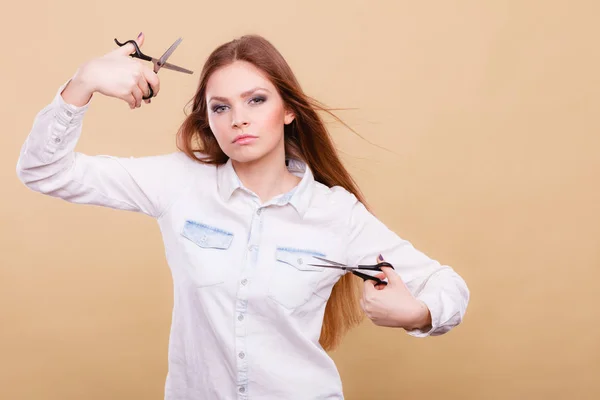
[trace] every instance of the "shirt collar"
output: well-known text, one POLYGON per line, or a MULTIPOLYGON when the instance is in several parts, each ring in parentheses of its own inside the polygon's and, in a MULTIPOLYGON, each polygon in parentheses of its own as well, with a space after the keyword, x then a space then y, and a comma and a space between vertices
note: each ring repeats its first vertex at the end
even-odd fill
MULTIPOLYGON (((274 198, 270 204, 283 205, 290 203, 303 218, 310 204, 314 186, 314 177, 311 170, 305 162, 295 159, 288 159, 288 171, 301 178, 299 184, 288 192, 274 198)), ((223 201, 228 201, 237 189, 245 189, 234 169, 230 158, 226 163, 217 167, 217 174, 218 192, 223 201)))

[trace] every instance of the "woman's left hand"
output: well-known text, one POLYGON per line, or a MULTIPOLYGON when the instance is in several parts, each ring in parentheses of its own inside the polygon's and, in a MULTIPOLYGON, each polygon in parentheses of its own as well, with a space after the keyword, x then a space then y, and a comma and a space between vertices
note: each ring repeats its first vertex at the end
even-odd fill
MULTIPOLYGON (((376 275, 381 279, 387 277, 388 285, 377 284, 374 280, 365 280, 364 286, 363 296, 361 300, 361 306, 366 314, 376 325, 390 327, 399 327, 408 330, 412 330, 416 329, 427 330, 431 323, 431 315, 427 305, 423 302, 415 298, 410 292, 398 274, 392 268, 386 267, 382 267, 383 273, 376 275)), ((381 255, 378 258, 378 262, 384 261, 381 255)))

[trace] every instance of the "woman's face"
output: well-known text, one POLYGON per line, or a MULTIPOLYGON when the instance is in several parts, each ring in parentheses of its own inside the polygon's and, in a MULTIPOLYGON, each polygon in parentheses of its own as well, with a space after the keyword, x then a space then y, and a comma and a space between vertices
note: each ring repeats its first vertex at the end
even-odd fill
POLYGON ((258 160, 274 152, 280 151, 284 152, 284 125, 292 122, 294 118, 293 114, 285 109, 285 105, 276 88, 262 72, 252 64, 244 61, 235 61, 230 64, 215 71, 208 80, 206 90, 206 97, 209 125, 217 141, 224 153, 234 161, 243 162, 249 162, 258 160))

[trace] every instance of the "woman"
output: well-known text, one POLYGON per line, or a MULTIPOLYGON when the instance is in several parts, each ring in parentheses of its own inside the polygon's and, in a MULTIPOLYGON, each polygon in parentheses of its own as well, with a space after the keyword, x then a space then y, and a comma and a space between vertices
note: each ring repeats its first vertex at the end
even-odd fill
MULTIPOLYGON (((220 46, 207 58, 191 110, 178 133, 178 153, 138 158, 91 156, 73 152, 82 130, 82 120, 95 92, 126 101, 132 109, 140 107, 150 85, 157 96, 161 82, 149 67, 128 57, 134 50, 132 43, 83 64, 66 84, 60 87, 53 101, 37 115, 17 164, 18 176, 30 189, 76 203, 92 204, 144 213, 155 218, 161 230, 175 287, 165 392, 165 399, 342 399, 342 387, 337 369, 326 351, 335 347, 346 331, 359 323, 364 312, 376 325, 401 328, 416 336, 441 335, 461 322, 470 296, 465 282, 453 269, 427 257, 391 231, 369 212, 359 191, 340 161, 317 110, 323 110, 304 94, 286 61, 266 39, 249 35, 220 46), (362 280, 341 270, 313 266, 315 255, 352 265, 386 260, 396 268, 383 268, 388 286, 362 280)), ((141 46, 145 37, 140 33, 136 42, 141 46)))

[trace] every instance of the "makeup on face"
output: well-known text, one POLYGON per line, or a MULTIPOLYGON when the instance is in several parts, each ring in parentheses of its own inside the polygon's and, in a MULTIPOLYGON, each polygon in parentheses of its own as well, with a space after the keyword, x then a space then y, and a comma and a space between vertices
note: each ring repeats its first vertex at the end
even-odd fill
POLYGON ((260 70, 252 64, 240 60, 215 71, 208 81, 206 91, 206 111, 210 128, 221 148, 230 158, 247 161, 259 158, 274 151, 284 151, 282 144, 286 114, 285 105, 276 88, 260 70))

